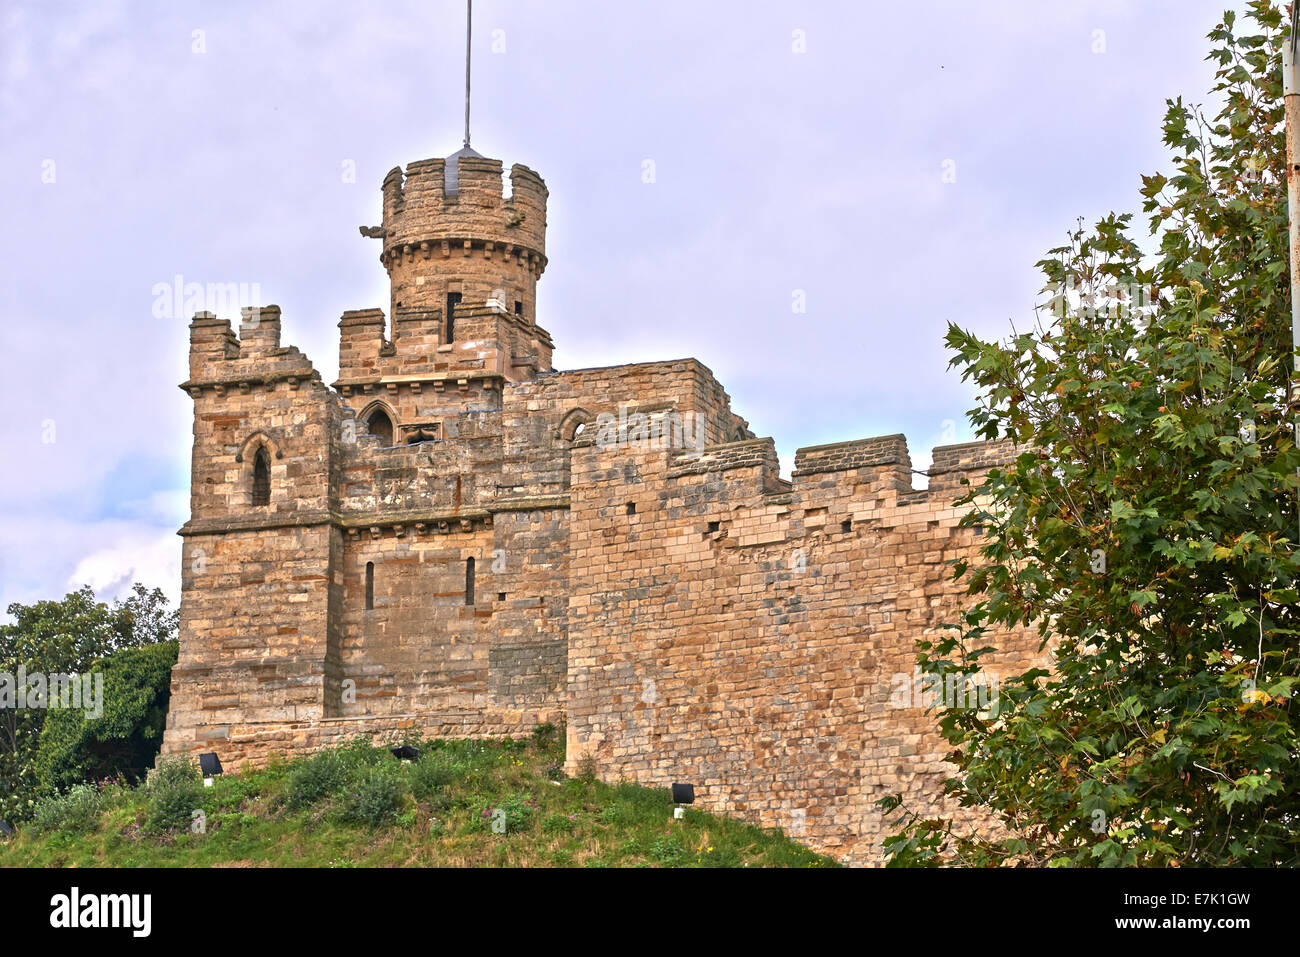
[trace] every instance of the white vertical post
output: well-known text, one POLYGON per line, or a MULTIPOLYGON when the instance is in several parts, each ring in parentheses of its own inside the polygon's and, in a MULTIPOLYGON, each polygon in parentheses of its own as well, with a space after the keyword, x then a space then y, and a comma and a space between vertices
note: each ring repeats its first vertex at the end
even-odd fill
POLYGON ((464 147, 470 147, 470 73, 471 51, 472 11, 472 0, 467 0, 467 32, 466 55, 466 85, 465 108, 465 126, 464 147))
MULTIPOLYGON (((1295 355, 1300 349, 1300 85, 1297 81, 1296 62, 1297 19, 1300 15, 1300 1, 1292 7, 1291 36, 1284 42, 1282 53, 1288 200, 1288 223, 1292 329, 1291 386, 1289 398, 1293 404, 1300 404, 1300 387, 1295 355)), ((1297 409, 1296 438, 1300 445, 1300 409, 1297 409)), ((1300 549, 1300 537, 1296 545, 1300 549)))

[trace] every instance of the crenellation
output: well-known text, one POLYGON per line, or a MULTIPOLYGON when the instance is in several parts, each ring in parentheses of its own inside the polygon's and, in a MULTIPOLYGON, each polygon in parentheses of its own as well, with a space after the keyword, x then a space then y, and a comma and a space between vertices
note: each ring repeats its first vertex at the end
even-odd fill
POLYGON ((189 365, 191 380, 201 380, 208 377, 209 370, 223 365, 226 360, 237 358, 239 354, 239 340, 232 328, 230 319, 218 320, 214 314, 207 312, 200 312, 195 314, 189 327, 190 333, 189 365))
MULTIPOLYGON (((312 750, 358 734, 379 740, 417 732, 452 737, 526 734, 540 721, 565 721, 570 771, 590 756, 605 780, 695 783, 701 806, 780 827, 851 863, 879 862, 880 796, 902 792, 919 811, 943 808, 944 744, 924 710, 892 704, 893 680, 913 672, 915 638, 937 633, 961 608, 949 563, 979 548, 952 502, 983 472, 1013 454, 1006 442, 936 448, 928 489, 914 489, 906 438, 890 435, 798 449, 791 481, 782 480, 774 440, 754 434, 710 369, 692 358, 555 372, 550 334, 537 323, 535 291, 544 268, 547 188, 535 171, 514 165, 509 199, 502 195, 502 163, 466 151, 393 169, 383 180, 382 225, 360 231, 380 241, 391 290, 390 309, 348 310, 339 320, 339 379, 328 387, 299 349, 282 346, 278 306, 244 309, 237 335, 229 320, 199 312, 191 322, 188 391, 194 402, 190 520, 184 525, 180 639, 164 751, 216 750, 228 767, 263 763, 272 752, 312 750)), ((990 663, 1008 668, 1036 653, 1036 640, 1013 632, 990 663)))
MULTIPOLYGON (((239 336, 240 346, 239 358, 253 359, 275 355, 280 349, 281 321, 281 311, 278 305, 242 307, 239 336)), ((297 349, 290 347, 289 354, 296 358, 299 354, 297 349)))
POLYGON ((996 442, 974 442, 938 447, 933 450, 933 461, 929 471, 931 488, 937 490, 955 489, 960 487, 963 479, 970 479, 992 468, 1008 464, 1014 460, 1018 452, 1014 444, 1009 439, 996 442))

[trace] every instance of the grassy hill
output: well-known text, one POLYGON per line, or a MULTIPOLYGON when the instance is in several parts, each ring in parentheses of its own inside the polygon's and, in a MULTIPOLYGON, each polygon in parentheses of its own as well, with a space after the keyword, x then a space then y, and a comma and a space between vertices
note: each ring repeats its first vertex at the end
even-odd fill
POLYGON ((264 770, 224 774, 206 789, 189 761, 165 761, 146 787, 84 786, 40 803, 32 821, 21 823, 16 837, 0 840, 0 866, 363 867, 392 866, 609 866, 834 867, 837 862, 812 852, 775 831, 689 809, 683 819, 674 821, 668 790, 563 777, 563 746, 556 729, 541 725, 530 740, 413 741, 422 750, 418 761, 406 762, 361 740, 294 762, 274 761, 264 770))

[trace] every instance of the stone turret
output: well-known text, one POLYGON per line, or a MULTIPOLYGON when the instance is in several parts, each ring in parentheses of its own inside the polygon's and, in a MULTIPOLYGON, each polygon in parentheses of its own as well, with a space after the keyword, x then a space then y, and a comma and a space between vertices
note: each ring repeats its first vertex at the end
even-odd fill
POLYGON ((547 187, 537 174, 521 164, 511 168, 511 196, 503 195, 502 161, 486 158, 467 147, 447 158, 422 160, 391 170, 384 179, 382 226, 361 228, 362 235, 382 240, 380 259, 389 274, 391 322, 386 334, 383 312, 373 309, 346 313, 340 323, 340 377, 336 385, 348 401, 358 396, 363 421, 371 421, 368 409, 382 407, 395 428, 394 442, 447 435, 446 417, 468 411, 499 409, 503 385, 550 371, 553 345, 550 335, 536 323, 536 284, 546 265, 545 242, 547 187))

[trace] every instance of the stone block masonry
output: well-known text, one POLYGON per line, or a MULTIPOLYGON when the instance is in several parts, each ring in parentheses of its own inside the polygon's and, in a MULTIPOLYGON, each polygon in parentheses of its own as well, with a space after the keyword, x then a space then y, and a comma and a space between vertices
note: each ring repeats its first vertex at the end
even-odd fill
MULTIPOLYGON (((566 722, 569 770, 590 757, 603 778, 666 787, 675 780, 695 783, 699 805, 776 826, 851 863, 878 864, 882 826, 877 799, 901 792, 917 810, 941 808, 945 745, 919 702, 900 708, 890 694, 914 666, 914 640, 956 619, 962 591, 950 581, 950 562, 975 554, 978 532, 958 528, 961 486, 1014 454, 1005 444, 978 443, 935 449, 929 489, 913 490, 907 441, 898 434, 797 450, 791 481, 780 478, 773 440, 756 437, 708 368, 693 358, 556 372, 551 336, 536 323, 536 283, 545 267, 546 187, 534 171, 514 166, 511 198, 503 197, 501 162, 464 153, 393 170, 384 181, 382 225, 361 230, 379 240, 392 291, 390 308, 347 311, 340 321, 340 377, 329 387, 299 350, 281 346, 280 308, 246 309, 239 326, 202 312, 190 324, 189 378, 182 386, 195 402, 190 519, 182 530, 181 636, 163 753, 216 751, 228 767, 327 746, 349 737, 526 735, 540 721, 566 722)), ((993 668, 1019 668, 1037 655, 1031 635, 1002 635, 993 668)))

